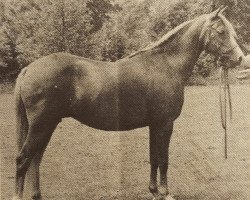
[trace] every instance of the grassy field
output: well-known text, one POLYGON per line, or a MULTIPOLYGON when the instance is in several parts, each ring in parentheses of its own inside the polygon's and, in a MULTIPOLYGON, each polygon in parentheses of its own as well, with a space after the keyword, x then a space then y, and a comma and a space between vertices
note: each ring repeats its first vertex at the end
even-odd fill
MULTIPOLYGON (((221 127, 218 102, 218 87, 213 86, 205 87, 186 87, 185 102, 182 113, 176 122, 170 148, 169 185, 170 192, 179 200, 250 200, 250 85, 236 85, 232 87, 233 107, 233 119, 229 128, 229 155, 227 160, 224 160, 223 131, 221 127)), ((109 132, 99 131, 85 126, 71 119, 64 119, 58 126, 46 151, 41 167, 41 183, 43 199, 58 200, 148 200, 153 198, 148 191, 149 170, 148 139, 148 127, 127 132, 109 132)), ((13 107, 13 95, 4 93, 0 95, 1 169, 1 200, 10 200, 14 190, 14 163, 16 150, 15 141, 15 124, 13 107)))

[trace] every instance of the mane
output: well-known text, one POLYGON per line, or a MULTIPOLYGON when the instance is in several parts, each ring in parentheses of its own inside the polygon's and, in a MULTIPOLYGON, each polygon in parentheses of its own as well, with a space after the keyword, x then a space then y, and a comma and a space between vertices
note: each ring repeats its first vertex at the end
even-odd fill
POLYGON ((157 41, 140 50, 133 53, 128 56, 128 58, 131 58, 137 55, 152 49, 157 47, 171 39, 171 38, 177 34, 188 25, 195 20, 190 20, 188 21, 187 21, 181 24, 168 32, 163 37, 157 41))
MULTIPOLYGON (((161 38, 157 41, 149 45, 142 49, 131 54, 127 56, 127 58, 131 58, 137 55, 142 53, 153 49, 158 47, 164 43, 170 40, 171 39, 182 30, 196 19, 203 18, 201 17, 206 17, 210 14, 204 14, 192 20, 187 21, 181 24, 168 32, 161 38)), ((226 17, 221 14, 218 17, 221 19, 224 24, 228 29, 232 35, 236 38, 237 38, 237 35, 232 25, 226 18, 226 17)))

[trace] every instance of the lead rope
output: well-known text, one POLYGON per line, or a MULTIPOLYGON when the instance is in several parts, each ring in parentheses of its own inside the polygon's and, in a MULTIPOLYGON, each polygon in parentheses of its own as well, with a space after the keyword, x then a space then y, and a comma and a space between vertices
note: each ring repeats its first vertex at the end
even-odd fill
MULTIPOLYGON (((224 155, 226 160, 228 156, 228 144, 227 140, 228 136, 227 121, 227 104, 228 102, 229 109, 230 119, 232 119, 232 105, 230 88, 228 74, 228 68, 222 67, 221 66, 220 77, 220 104, 221 120, 222 126, 224 130, 224 155)), ((217 64, 218 66, 218 61, 217 64)))

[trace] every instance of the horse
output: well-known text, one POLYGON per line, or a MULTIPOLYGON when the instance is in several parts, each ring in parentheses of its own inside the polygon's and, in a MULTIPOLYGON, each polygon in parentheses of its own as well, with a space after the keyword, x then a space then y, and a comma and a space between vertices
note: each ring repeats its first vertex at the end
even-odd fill
POLYGON ((239 70, 239 71, 236 77, 241 80, 248 79, 250 78, 250 54, 246 56, 245 56, 241 64, 241 67, 245 68, 243 70, 239 70))
POLYGON ((167 176, 169 147, 174 122, 180 114, 184 100, 184 87, 201 52, 206 51, 224 59, 224 66, 230 67, 238 65, 243 57, 243 53, 237 43, 237 35, 232 25, 222 13, 226 9, 221 7, 209 14, 205 14, 183 23, 170 31, 159 40, 143 49, 136 52, 115 62, 98 61, 77 56, 66 53, 54 53, 36 60, 21 71, 17 79, 15 90, 18 153, 16 159, 16 176, 14 200, 19 200, 23 199, 24 181, 27 173, 27 178, 32 182, 32 199, 41 200, 41 194, 39 184, 39 168, 44 152, 53 132, 62 118, 71 117, 90 127, 106 131, 124 131, 144 127, 149 127, 150 176, 149 189, 154 199, 173 199, 168 190, 167 176), (158 168, 160 173, 159 187, 157 178, 158 168))

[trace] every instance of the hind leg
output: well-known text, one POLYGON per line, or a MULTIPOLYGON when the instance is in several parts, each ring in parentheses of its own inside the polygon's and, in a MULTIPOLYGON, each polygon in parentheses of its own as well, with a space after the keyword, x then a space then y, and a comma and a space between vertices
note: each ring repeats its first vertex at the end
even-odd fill
POLYGON ((35 120, 31 120, 27 137, 16 160, 16 196, 12 199, 22 199, 23 195, 24 181, 27 170, 30 168, 30 178, 32 179, 33 191, 35 194, 34 199, 40 199, 39 176, 39 167, 42 156, 45 149, 49 141, 54 130, 59 122, 59 120, 44 117, 40 117, 35 120))
POLYGON ((36 154, 32 160, 27 172, 27 175, 28 183, 31 185, 32 199, 39 200, 41 199, 40 182, 40 173, 39 169, 40 165, 43 155, 45 149, 36 153, 36 154))

